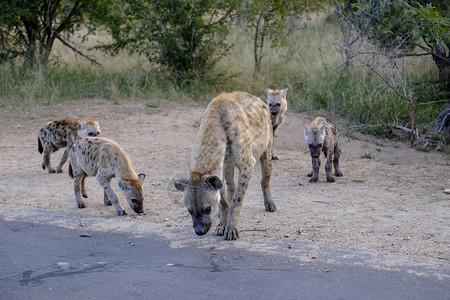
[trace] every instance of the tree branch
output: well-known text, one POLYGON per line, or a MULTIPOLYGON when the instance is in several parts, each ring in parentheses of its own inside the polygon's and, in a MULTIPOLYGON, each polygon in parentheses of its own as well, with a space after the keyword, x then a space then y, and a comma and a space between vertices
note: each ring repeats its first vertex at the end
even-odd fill
POLYGON ((71 45, 70 45, 68 41, 64 40, 61 36, 58 35, 56 38, 61 41, 64 45, 68 47, 73 51, 79 55, 85 58, 95 65, 99 66, 100 68, 102 65, 100 63, 86 55, 71 45))

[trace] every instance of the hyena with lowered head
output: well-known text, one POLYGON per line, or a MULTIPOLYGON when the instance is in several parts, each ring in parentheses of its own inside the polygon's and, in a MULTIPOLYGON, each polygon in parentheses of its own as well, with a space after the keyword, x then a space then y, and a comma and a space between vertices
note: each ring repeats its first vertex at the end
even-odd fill
POLYGON ((192 150, 188 179, 173 179, 173 183, 178 190, 183 192, 184 201, 192 218, 194 230, 197 235, 205 235, 211 227, 213 215, 219 203, 220 211, 220 221, 215 233, 220 236, 224 235, 226 240, 235 240, 239 238, 238 223, 244 195, 250 181, 256 160, 260 159, 262 174, 261 186, 263 191, 265 210, 272 212, 276 210, 270 191, 270 180, 272 169, 272 154, 273 140, 271 118, 268 106, 259 98, 244 92, 235 92, 218 95, 208 106, 202 117, 200 128, 192 150), (237 188, 234 179, 234 167, 239 170, 237 188), (227 189, 223 188, 226 183, 227 189))
POLYGON ((88 196, 85 187, 85 178, 88 176, 96 176, 96 178, 104 190, 104 203, 107 205, 114 205, 116 215, 126 215, 125 211, 121 206, 117 195, 112 188, 110 184, 112 178, 116 177, 118 185, 131 208, 137 213, 143 213, 143 204, 144 196, 142 186, 146 174, 142 174, 137 175, 131 164, 130 159, 120 145, 110 139, 99 137, 86 137, 75 142, 71 149, 70 156, 69 175, 74 178, 74 190, 78 208, 85 208, 86 206, 81 197, 87 198, 88 196))
MULTIPOLYGON (((287 109, 287 105, 286 96, 288 88, 281 90, 272 90, 267 87, 267 102, 271 115, 272 124, 273 130, 273 136, 275 137, 276 130, 283 121, 284 119, 284 114, 287 109)), ((277 156, 272 155, 272 160, 278 160, 277 156)))
POLYGON ((343 176, 339 167, 339 161, 341 150, 339 146, 339 135, 336 128, 332 122, 322 117, 318 117, 313 120, 310 126, 304 125, 304 133, 308 148, 309 148, 312 159, 312 171, 306 176, 311 177, 310 182, 318 182, 319 168, 321 163, 320 156, 321 151, 323 151, 327 160, 325 166, 326 176, 327 182, 335 182, 334 178, 331 172, 333 163, 335 172, 335 176, 343 176))
POLYGON ((62 167, 68 158, 70 149, 75 141, 79 140, 81 138, 88 136, 94 137, 100 135, 100 128, 98 120, 78 119, 64 119, 60 120, 56 120, 48 123, 40 130, 38 137, 38 150, 41 154, 44 153, 42 165, 43 170, 47 167, 49 173, 62 173, 62 167), (63 147, 66 147, 60 162, 56 170, 50 166, 50 154, 63 147))

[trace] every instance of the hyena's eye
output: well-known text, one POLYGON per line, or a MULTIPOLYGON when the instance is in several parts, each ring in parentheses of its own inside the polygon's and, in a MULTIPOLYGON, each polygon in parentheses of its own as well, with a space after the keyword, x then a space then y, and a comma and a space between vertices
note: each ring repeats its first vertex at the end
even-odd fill
POLYGON ((281 107, 279 106, 282 104, 278 103, 276 105, 277 107, 281 107))
POLYGON ((192 208, 188 208, 188 211, 190 215, 194 215, 193 214, 192 208))
POLYGON ((308 143, 308 147, 312 148, 311 147, 313 146, 312 143, 308 143))
POLYGON ((90 132, 89 131, 88 136, 93 137, 97 136, 96 135, 96 133, 92 132, 90 132))
POLYGON ((211 207, 210 206, 206 208, 205 207, 204 212, 206 214, 210 214, 211 212, 211 207))
POLYGON ((322 143, 320 143, 319 142, 318 147, 322 147, 322 143))

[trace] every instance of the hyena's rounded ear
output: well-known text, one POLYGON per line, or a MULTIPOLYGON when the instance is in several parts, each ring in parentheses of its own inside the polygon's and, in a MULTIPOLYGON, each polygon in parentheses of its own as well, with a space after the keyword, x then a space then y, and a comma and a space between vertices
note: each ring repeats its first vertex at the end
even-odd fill
POLYGON ((146 177, 147 176, 143 173, 140 173, 138 176, 138 178, 141 184, 142 184, 146 177))
POLYGON ((319 130, 321 134, 323 134, 325 129, 326 123, 327 122, 323 122, 323 123, 319 130))
POLYGON ((188 180, 184 179, 178 179, 172 178, 171 180, 174 185, 174 186, 178 191, 183 192, 188 184, 188 180))
POLYGON ((288 88, 287 88, 281 91, 281 93, 282 97, 286 97, 287 92, 288 90, 288 88))
POLYGON ((310 130, 308 126, 306 125, 304 125, 304 135, 306 140, 307 140, 310 133, 310 130))
POLYGON ((100 120, 96 119, 94 121, 97 125, 98 127, 99 125, 99 121, 100 120))
POLYGON ((266 88, 267 95, 268 97, 272 94, 272 90, 268 88, 266 88))
POLYGON ((222 181, 218 176, 214 175, 211 175, 205 178, 205 182, 208 186, 212 187, 215 191, 222 189, 223 185, 222 181))

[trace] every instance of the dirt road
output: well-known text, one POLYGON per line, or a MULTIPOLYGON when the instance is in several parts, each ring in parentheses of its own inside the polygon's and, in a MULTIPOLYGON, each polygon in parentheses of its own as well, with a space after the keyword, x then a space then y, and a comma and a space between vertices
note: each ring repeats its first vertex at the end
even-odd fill
MULTIPOLYGON (((450 187, 450 158, 441 152, 426 153, 409 148, 407 143, 388 141, 351 133, 346 123, 337 121, 342 137, 341 170, 345 175, 332 184, 327 183, 322 165, 318 183, 310 184, 306 175, 311 169, 310 155, 305 150, 303 124, 309 124, 314 116, 289 112, 277 133, 274 152, 281 159, 274 162, 272 181, 272 194, 279 211, 272 213, 265 212, 260 187, 260 168, 256 168, 244 201, 240 222, 241 238, 252 235, 294 240, 305 240, 323 244, 344 246, 450 260, 450 195, 443 192, 450 187), (364 153, 372 153, 375 159, 361 159, 364 153)), ((137 217, 120 194, 120 200, 129 215, 123 218, 144 220, 148 222, 165 224, 169 227, 191 227, 191 220, 182 200, 182 195, 173 188, 169 178, 185 177, 192 146, 204 108, 171 104, 148 108, 143 102, 115 104, 101 100, 34 107, 29 109, 5 108, 0 111, 0 208, 7 212, 9 207, 36 207, 40 209, 94 216, 114 217, 114 209, 103 205, 103 190, 93 177, 86 180, 89 197, 86 209, 77 209, 71 179, 67 174, 67 163, 62 174, 49 174, 41 168, 42 155, 37 152, 37 133, 46 122, 60 118, 99 118, 103 136, 114 139, 127 151, 137 172, 147 173, 147 178, 144 184, 146 214, 137 217)), ((62 154, 61 150, 52 155, 52 164, 56 166, 62 154)))

